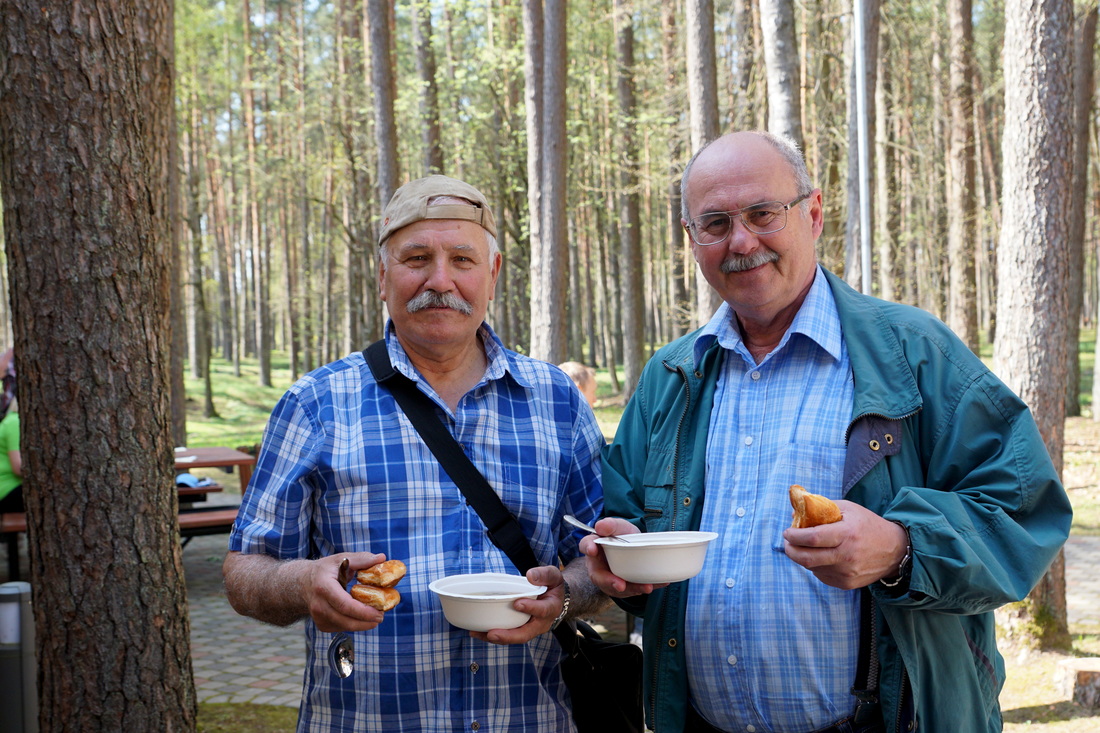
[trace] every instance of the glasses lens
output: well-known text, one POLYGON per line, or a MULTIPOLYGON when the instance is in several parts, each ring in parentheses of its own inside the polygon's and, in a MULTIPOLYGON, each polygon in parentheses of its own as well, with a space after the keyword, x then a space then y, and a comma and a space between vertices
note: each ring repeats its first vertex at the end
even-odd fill
POLYGON ((759 234, 769 233, 782 229, 785 223, 786 208, 779 202, 768 202, 744 209, 741 213, 742 219, 745 225, 749 230, 759 234))
POLYGON ((694 240, 699 244, 704 245, 717 243, 725 239, 729 231, 731 222, 729 214, 724 212, 714 212, 699 216, 691 222, 691 228, 694 240))

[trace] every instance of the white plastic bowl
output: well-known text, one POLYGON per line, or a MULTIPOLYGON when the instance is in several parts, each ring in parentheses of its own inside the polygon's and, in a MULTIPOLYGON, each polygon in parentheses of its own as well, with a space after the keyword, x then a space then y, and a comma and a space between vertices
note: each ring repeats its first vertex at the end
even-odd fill
POLYGON ((671 583, 686 580, 695 576, 701 571, 709 543, 718 537, 717 533, 696 531, 674 531, 631 534, 618 536, 626 543, 609 538, 599 538, 594 541, 603 548, 610 570, 620 578, 632 583, 671 583))
POLYGON ((492 629, 509 629, 518 627, 529 621, 530 615, 513 609, 514 601, 521 598, 535 598, 546 591, 546 586, 534 586, 521 576, 498 573, 478 573, 450 576, 435 580, 428 587, 439 597, 446 619, 455 626, 472 631, 488 631, 492 629))

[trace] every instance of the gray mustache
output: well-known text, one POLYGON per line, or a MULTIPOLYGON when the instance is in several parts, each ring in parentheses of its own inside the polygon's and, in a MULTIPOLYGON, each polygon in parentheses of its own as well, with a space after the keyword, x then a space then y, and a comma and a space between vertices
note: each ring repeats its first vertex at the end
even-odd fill
POLYGON ((747 255, 730 254, 721 264, 720 269, 722 273, 728 274, 745 271, 766 264, 776 262, 779 258, 778 254, 772 250, 762 249, 760 251, 747 255))
POLYGON ((466 301, 458 296, 451 293, 441 293, 431 290, 426 290, 408 302, 406 308, 408 313, 415 313, 426 308, 445 307, 459 312, 468 316, 472 314, 472 306, 466 301))

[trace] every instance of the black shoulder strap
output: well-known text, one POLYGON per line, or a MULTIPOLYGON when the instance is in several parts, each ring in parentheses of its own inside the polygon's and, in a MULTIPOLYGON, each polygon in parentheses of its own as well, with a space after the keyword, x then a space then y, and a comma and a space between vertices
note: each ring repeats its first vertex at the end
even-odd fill
POLYGON ((522 574, 539 564, 518 520, 506 508, 499 497, 436 415, 437 406, 409 379, 394 369, 389 359, 384 339, 374 343, 362 352, 377 382, 389 390, 440 464, 461 491, 487 527, 488 535, 493 543, 505 553, 522 574))

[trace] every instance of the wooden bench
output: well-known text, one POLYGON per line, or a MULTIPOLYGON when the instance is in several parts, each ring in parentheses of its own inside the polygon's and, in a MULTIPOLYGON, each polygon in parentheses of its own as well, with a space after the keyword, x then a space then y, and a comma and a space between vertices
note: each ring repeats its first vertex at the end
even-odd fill
POLYGON ((179 513, 179 523, 182 545, 186 546, 192 537, 199 536, 205 536, 230 532, 237 515, 238 509, 237 505, 229 507, 214 507, 183 510, 179 513))
MULTIPOLYGON (((183 547, 195 536, 204 536, 230 532, 239 508, 235 506, 183 509, 178 516, 180 534, 183 547)), ((19 535, 27 531, 26 513, 5 513, 0 516, 0 538, 7 544, 8 558, 8 577, 10 581, 17 581, 20 577, 19 546, 19 535)))

